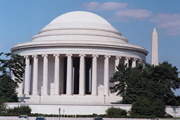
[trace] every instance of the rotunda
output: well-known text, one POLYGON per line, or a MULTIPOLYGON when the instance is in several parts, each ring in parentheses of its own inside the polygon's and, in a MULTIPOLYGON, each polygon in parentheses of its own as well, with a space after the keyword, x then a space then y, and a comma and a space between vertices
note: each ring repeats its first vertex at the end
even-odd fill
POLYGON ((80 104, 100 104, 117 102, 121 100, 121 96, 117 96, 114 94, 110 93, 109 87, 113 85, 108 81, 113 75, 119 62, 126 64, 131 67, 135 67, 138 62, 145 64, 147 52, 145 48, 136 45, 128 44, 128 40, 108 22, 103 18, 93 13, 81 11, 76 11, 64 14, 56 18, 42 29, 38 34, 32 37, 32 41, 15 45, 11 50, 14 53, 24 56, 26 65, 25 68, 24 82, 19 85, 18 93, 19 97, 25 96, 24 101, 28 103, 45 103, 80 104))

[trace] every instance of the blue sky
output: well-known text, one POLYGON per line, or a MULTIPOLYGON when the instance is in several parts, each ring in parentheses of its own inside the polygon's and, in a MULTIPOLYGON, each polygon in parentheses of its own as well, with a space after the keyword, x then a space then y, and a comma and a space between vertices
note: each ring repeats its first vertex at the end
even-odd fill
MULTIPOLYGON (((74 11, 89 11, 97 14, 101 16, 107 20, 125 37, 129 40, 129 43, 139 45, 145 47, 149 52, 147 58, 147 62, 150 63, 151 61, 151 39, 153 28, 156 27, 158 34, 159 58, 159 62, 168 61, 180 69, 180 10, 179 6, 180 4, 180 0, 93 0, 95 1, 89 0, 28 0, 0 0, 0 52, 10 52, 10 49, 16 44, 31 41, 31 37, 37 34, 41 29, 55 18, 67 12, 74 11)), ((180 90, 175 93, 180 96, 180 90)))

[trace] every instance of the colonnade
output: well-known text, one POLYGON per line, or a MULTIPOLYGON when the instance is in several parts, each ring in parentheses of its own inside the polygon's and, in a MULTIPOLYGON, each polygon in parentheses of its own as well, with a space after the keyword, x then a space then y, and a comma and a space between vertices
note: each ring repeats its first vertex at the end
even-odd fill
MULTIPOLYGON (((33 67, 31 67, 31 68, 33 72, 32 83, 32 95, 38 95, 38 55, 34 55, 30 56, 25 56, 25 60, 26 66, 25 65, 24 90, 24 94, 29 95, 30 77, 30 58, 34 59, 33 60, 33 67)), ((59 77, 60 69, 60 54, 55 54, 53 55, 54 59, 54 95, 60 95, 60 75, 59 77)), ((67 60, 66 89, 66 95, 72 95, 72 86, 73 82, 72 80, 73 68, 72 70, 73 65, 72 61, 73 55, 71 54, 66 54, 67 60)), ((80 57, 79 78, 79 95, 85 95, 85 59, 86 55, 84 54, 80 54, 79 57, 80 57)), ((92 78, 91 95, 95 95, 94 96, 98 95, 97 80, 97 70, 98 72, 97 66, 97 62, 99 55, 95 55, 97 54, 91 56, 92 58, 92 78)), ((43 56, 42 54, 43 60, 43 82, 42 86, 43 90, 41 93, 41 95, 48 95, 48 54, 44 54, 43 56)), ((103 54, 104 58, 104 95, 109 96, 109 61, 110 57, 114 57, 114 56, 104 55, 103 54)), ((122 58, 123 58, 124 62, 125 65, 126 63, 128 67, 129 65, 129 64, 130 58, 132 62, 131 67, 135 67, 138 61, 139 62, 143 62, 136 58, 132 58, 117 56, 115 56, 115 69, 116 71, 116 65, 117 67, 119 63, 122 58)))

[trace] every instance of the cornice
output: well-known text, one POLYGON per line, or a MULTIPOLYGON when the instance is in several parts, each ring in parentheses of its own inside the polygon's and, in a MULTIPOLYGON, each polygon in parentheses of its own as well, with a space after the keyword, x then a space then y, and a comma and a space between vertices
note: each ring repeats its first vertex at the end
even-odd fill
POLYGON ((60 47, 93 47, 91 48, 95 47, 94 48, 100 47, 98 48, 105 48, 120 49, 126 50, 137 51, 142 53, 146 55, 148 54, 148 51, 144 48, 136 45, 128 44, 119 44, 115 45, 99 44, 86 44, 80 43, 82 44, 78 43, 45 43, 31 44, 34 42, 28 42, 30 43, 19 44, 15 46, 10 50, 13 52, 21 49, 34 48, 44 48, 49 47, 47 48, 60 47))

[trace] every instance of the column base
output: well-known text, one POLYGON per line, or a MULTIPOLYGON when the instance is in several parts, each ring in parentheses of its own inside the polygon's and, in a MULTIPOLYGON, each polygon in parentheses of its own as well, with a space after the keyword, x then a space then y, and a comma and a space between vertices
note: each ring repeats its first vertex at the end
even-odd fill
POLYGON ((61 96, 61 94, 54 94, 50 96, 55 96, 56 97, 61 96))
POLYGON ((40 96, 46 97, 47 96, 51 96, 47 94, 43 94, 40 96))
POLYGON ((64 94, 68 96, 72 96, 72 94, 64 94))
POLYGON ((30 96, 37 97, 41 95, 36 94, 31 94, 33 95, 28 95, 30 96))
POLYGON ((93 96, 99 96, 96 94, 90 94, 93 96))
POLYGON ((78 94, 81 96, 85 96, 85 94, 78 94))

